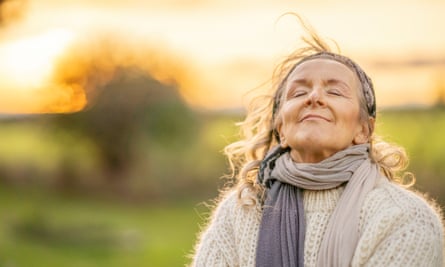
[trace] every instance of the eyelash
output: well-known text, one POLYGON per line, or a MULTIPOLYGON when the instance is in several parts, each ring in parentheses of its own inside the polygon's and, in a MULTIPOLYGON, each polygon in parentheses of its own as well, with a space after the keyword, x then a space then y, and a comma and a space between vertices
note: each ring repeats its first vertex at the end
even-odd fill
POLYGON ((298 97, 303 96, 307 94, 307 91, 301 90, 298 91, 293 94, 294 97, 298 97))
MULTIPOLYGON (((342 96, 342 93, 337 89, 331 89, 327 90, 327 93, 331 95, 338 96, 342 96)), ((300 91, 296 91, 292 96, 294 97, 298 97, 303 96, 307 94, 307 91, 303 90, 298 90, 300 91)))
POLYGON ((335 89, 331 89, 327 91, 329 92, 327 93, 338 96, 342 96, 341 92, 339 90, 335 89))

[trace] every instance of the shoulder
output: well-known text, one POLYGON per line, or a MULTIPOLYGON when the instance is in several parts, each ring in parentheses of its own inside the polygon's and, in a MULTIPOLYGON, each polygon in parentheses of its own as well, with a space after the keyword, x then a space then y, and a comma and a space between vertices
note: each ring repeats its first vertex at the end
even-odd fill
POLYGON ((240 201, 238 192, 235 188, 230 191, 223 193, 215 203, 213 210, 203 230, 199 235, 194 254, 192 266, 240 266, 239 262, 243 260, 247 250, 242 248, 246 247, 250 248, 255 240, 259 222, 258 211, 255 206, 247 207, 243 207, 240 201), (242 245, 247 243, 247 247, 242 245))
POLYGON ((240 192, 235 188, 234 188, 222 193, 214 203, 211 213, 207 220, 207 231, 210 228, 217 228, 219 232, 222 228, 229 232, 236 233, 238 228, 244 225, 255 224, 260 220, 260 215, 261 213, 259 204, 255 204, 255 202, 249 201, 250 195, 247 191, 240 192))
POLYGON ((220 194, 220 195, 215 202, 216 203, 214 208, 213 217, 220 215, 225 217, 227 215, 233 214, 233 213, 238 207, 238 195, 236 191, 235 190, 231 190, 220 194))
POLYGON ((366 197, 360 215, 360 226, 362 237, 360 243, 362 248, 368 248, 360 253, 367 258, 369 253, 377 255, 401 255, 400 260, 407 255, 416 255, 416 259, 425 258, 424 255, 429 255, 429 260, 436 262, 441 262, 443 256, 444 234, 442 216, 441 212, 436 205, 420 194, 387 181, 381 181, 366 197), (427 254, 417 255, 420 251, 427 252, 427 254))
POLYGON ((442 217, 440 210, 424 197, 417 193, 385 180, 379 183, 366 197, 360 213, 360 228, 361 236, 357 248, 353 266, 442 266, 444 239, 442 217))
POLYGON ((418 192, 405 188, 397 184, 382 179, 377 185, 366 197, 364 207, 368 209, 362 212, 383 213, 387 212, 392 213, 399 213, 400 218, 409 219, 415 219, 416 221, 420 219, 431 221, 438 227, 442 228, 442 212, 434 202, 418 192))
POLYGON ((366 196, 362 210, 362 216, 369 218, 372 217, 379 217, 393 223, 398 222, 398 223, 423 224, 428 222, 432 227, 430 229, 436 232, 436 234, 443 234, 443 221, 441 211, 435 203, 419 193, 383 179, 382 179, 372 191, 366 196))
POLYGON ((255 196, 246 189, 241 192, 235 188, 223 193, 222 193, 215 207, 213 216, 213 220, 220 218, 230 220, 232 223, 237 224, 248 219, 252 219, 256 218, 260 215, 261 211, 261 207, 258 200, 255 196))

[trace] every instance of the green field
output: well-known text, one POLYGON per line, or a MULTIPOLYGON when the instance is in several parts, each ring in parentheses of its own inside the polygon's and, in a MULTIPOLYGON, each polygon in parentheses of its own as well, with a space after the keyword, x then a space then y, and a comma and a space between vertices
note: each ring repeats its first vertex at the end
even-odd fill
POLYGON ((18 191, 0 189, 0 267, 41 267, 62 266, 66 267, 121 266, 183 266, 188 262, 187 255, 191 251, 202 213, 205 209, 203 205, 198 205, 194 203, 146 204, 115 203, 108 201, 101 201, 75 197, 66 197, 34 191, 18 191))
POLYGON ((441 204, 445 208, 445 122, 445 108, 432 108, 430 109, 396 110, 385 110, 377 119, 378 122, 376 128, 378 134, 388 141, 393 142, 405 148, 410 160, 408 171, 413 172, 416 177, 416 181, 415 188, 419 190, 427 193, 441 204))
MULTIPOLYGON (((52 187, 55 183, 43 174, 56 174, 62 158, 75 159, 77 169, 86 173, 97 165, 85 139, 62 132, 54 134, 38 124, 8 124, 1 128, 0 159, 4 172, 0 174, 4 179, 9 174, 16 174, 19 180, 13 187, 0 182, 0 267, 50 267, 54 266, 79 267, 147 266, 162 267, 184 266, 188 262, 187 255, 191 252, 199 227, 209 210, 202 203, 217 194, 217 181, 226 168, 219 152, 227 142, 223 137, 233 137, 233 119, 222 116, 207 120, 200 129, 198 142, 184 142, 183 152, 177 147, 166 149, 159 144, 139 145, 145 151, 147 146, 156 157, 152 158, 151 173, 142 173, 149 183, 136 183, 134 188, 156 189, 159 198, 125 201, 108 193, 98 197, 82 191, 65 192, 52 187), (176 169, 170 167, 171 160, 182 159, 175 165, 183 167, 176 169), (39 170, 40 176, 34 175, 39 170)), ((411 160, 410 169, 417 177, 416 189, 426 192, 443 207, 445 206, 445 109, 386 110, 378 114, 377 133, 389 141, 397 143, 406 148, 411 160)), ((145 165, 145 158, 141 157, 140 163, 145 165)))

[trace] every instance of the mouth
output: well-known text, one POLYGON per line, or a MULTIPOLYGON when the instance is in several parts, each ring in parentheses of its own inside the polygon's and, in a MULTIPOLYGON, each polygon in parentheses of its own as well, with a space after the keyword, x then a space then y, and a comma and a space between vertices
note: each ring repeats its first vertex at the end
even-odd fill
POLYGON ((331 121, 327 118, 320 115, 314 114, 308 114, 304 116, 300 119, 300 122, 304 121, 313 120, 321 120, 329 122, 331 121))

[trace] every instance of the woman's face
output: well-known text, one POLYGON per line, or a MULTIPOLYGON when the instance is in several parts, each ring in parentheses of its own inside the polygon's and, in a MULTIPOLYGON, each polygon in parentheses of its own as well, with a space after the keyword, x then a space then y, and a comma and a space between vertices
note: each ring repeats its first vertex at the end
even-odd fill
POLYGON ((319 162, 335 153, 352 145, 366 143, 368 138, 367 124, 360 121, 360 111, 358 91, 361 85, 355 73, 345 65, 333 60, 319 58, 306 61, 297 66, 289 76, 285 88, 283 102, 278 116, 277 129, 280 135, 281 146, 290 148, 292 159, 297 162, 305 162, 310 163, 319 162))

